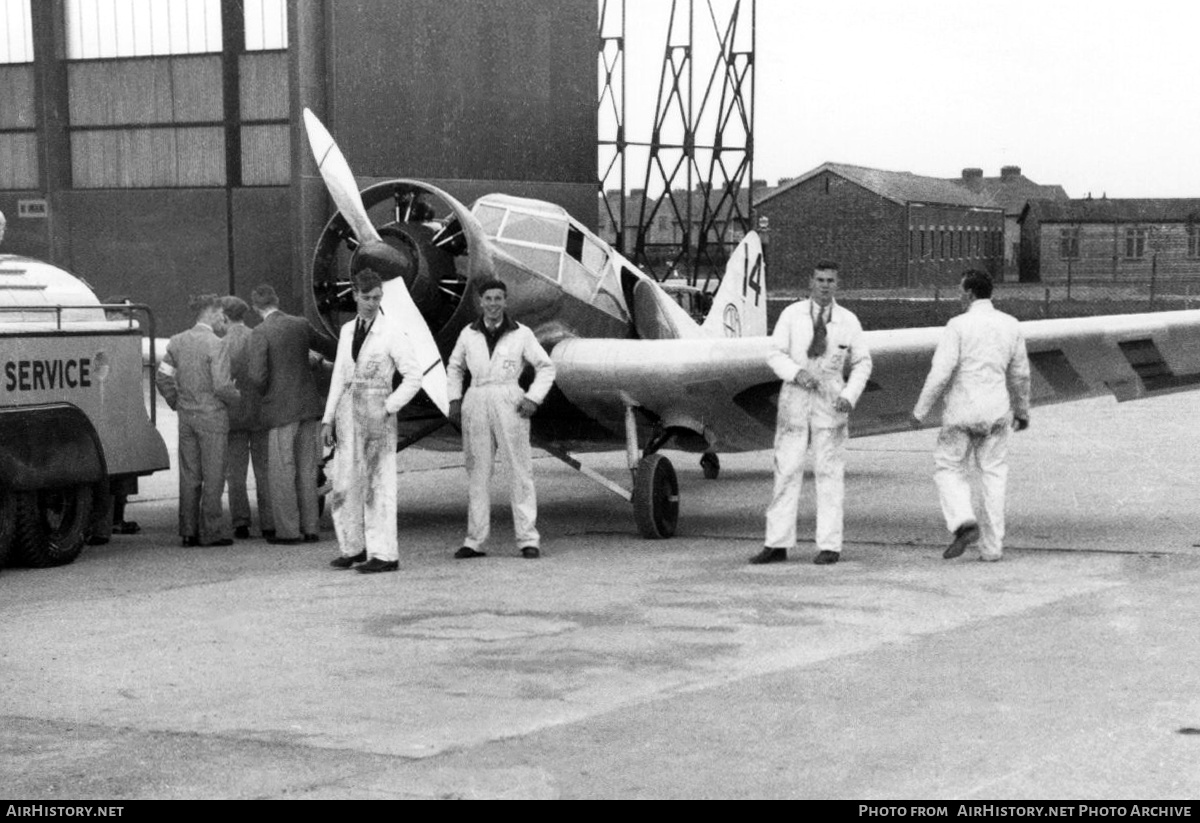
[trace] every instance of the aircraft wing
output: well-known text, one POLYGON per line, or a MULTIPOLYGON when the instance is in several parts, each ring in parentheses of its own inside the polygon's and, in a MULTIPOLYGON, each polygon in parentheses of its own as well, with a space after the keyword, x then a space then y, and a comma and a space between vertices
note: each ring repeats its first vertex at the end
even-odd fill
MULTIPOLYGON (((556 384, 567 398, 596 420, 618 427, 626 405, 640 406, 660 418, 665 426, 683 428, 703 435, 716 451, 737 451, 769 448, 773 442, 776 405, 780 383, 766 364, 769 337, 668 340, 571 339, 560 342, 551 353, 557 368, 556 384)), ((1200 310, 1022 322, 1032 369, 1032 402, 1038 406, 1109 394, 1123 401, 1200 387, 1200 310)), ((873 363, 871 378, 851 418, 851 434, 857 436, 904 430, 923 385, 942 328, 924 328, 867 332, 873 363)), ((937 425, 936 412, 926 424, 937 425)))

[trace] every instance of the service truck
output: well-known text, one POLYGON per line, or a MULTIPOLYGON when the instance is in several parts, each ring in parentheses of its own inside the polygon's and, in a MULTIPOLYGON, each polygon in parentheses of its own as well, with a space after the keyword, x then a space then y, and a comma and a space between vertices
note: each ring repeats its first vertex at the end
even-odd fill
POLYGON ((112 530, 113 496, 136 493, 138 478, 169 467, 167 448, 155 425, 155 398, 144 363, 155 363, 154 317, 147 306, 128 304, 105 306, 84 281, 52 265, 21 256, 0 254, 0 563, 42 567, 71 563, 88 542, 105 542, 112 530))

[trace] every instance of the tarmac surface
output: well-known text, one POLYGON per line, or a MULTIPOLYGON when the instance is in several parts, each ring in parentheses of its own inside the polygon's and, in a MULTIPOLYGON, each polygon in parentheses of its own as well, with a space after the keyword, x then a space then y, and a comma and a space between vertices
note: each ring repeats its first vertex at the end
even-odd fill
MULTIPOLYGON (((0 795, 33 800, 171 798, 618 798, 1081 799, 1180 799, 1200 796, 1200 567, 1196 421, 1200 395, 1188 393, 1123 405, 1104 399, 1035 410, 1031 429, 1012 438, 1007 554, 1000 564, 940 559, 946 540, 931 479, 933 430, 851 440, 847 474, 846 543, 842 563, 818 568, 806 541, 786 564, 761 567, 745 563, 761 546, 764 508, 771 488, 770 452, 723 456, 722 478, 705 482, 694 456, 671 452, 683 492, 679 534, 660 543, 638 539, 628 504, 548 456, 535 460, 545 557, 533 562, 515 556, 503 471, 495 487, 491 554, 481 560, 453 561, 465 521, 466 482, 459 454, 410 451, 401 455, 401 571, 371 576, 329 569, 337 547, 330 529, 319 544, 274 547, 257 538, 228 548, 179 548, 173 470, 146 480, 126 512, 144 531, 88 550, 70 567, 0 572, 0 795)), ((627 481, 623 453, 582 458, 614 479, 627 481)), ((812 486, 806 484, 800 535, 812 539, 812 486)), ((159 425, 173 450, 174 422, 168 412, 159 425)))

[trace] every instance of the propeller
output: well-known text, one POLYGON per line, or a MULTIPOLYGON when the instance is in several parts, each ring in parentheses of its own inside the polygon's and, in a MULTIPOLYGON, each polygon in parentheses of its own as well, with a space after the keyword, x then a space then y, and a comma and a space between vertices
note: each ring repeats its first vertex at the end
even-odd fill
POLYGON ((449 405, 446 372, 433 334, 408 289, 406 278, 412 278, 415 263, 407 253, 385 242, 368 215, 354 177, 344 156, 329 132, 311 110, 304 108, 304 121, 309 140, 320 174, 335 204, 358 242, 353 264, 358 269, 369 267, 377 271, 383 280, 382 311, 407 332, 422 372, 422 389, 443 414, 449 414, 449 405))

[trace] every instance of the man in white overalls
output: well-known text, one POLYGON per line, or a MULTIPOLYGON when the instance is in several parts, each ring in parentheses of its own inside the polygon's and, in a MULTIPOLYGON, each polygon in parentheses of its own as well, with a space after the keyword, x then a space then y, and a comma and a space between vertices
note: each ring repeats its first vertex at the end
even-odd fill
POLYGON ((422 374, 405 333, 379 310, 384 291, 378 273, 366 268, 354 275, 353 294, 357 308, 357 318, 341 328, 330 390, 322 420, 322 440, 328 448, 336 445, 332 475, 331 510, 341 554, 329 564, 338 569, 347 569, 357 563, 361 573, 395 571, 398 567, 397 510, 397 412, 419 392, 422 374), (402 383, 393 390, 393 375, 400 373, 402 383))
POLYGON ((873 365, 862 328, 856 316, 833 301, 838 285, 837 264, 824 261, 817 263, 810 285, 810 299, 795 303, 783 310, 774 329, 768 364, 783 382, 778 403, 774 461, 774 494, 766 515, 765 548, 749 562, 758 564, 784 561, 797 539, 797 514, 802 485, 805 454, 811 442, 817 498, 815 563, 821 566, 838 562, 842 546, 845 448, 848 435, 848 416, 865 387, 873 365))
POLYGON ((447 366, 451 419, 461 423, 469 490, 468 533, 454 557, 462 559, 485 556, 481 549, 490 534, 490 479, 497 448, 509 464, 511 472, 511 501, 516 542, 522 556, 530 559, 540 557, 540 538, 536 526, 536 496, 533 478, 529 420, 546 396, 554 380, 556 368, 529 328, 514 321, 505 314, 507 291, 505 284, 497 279, 484 280, 478 287, 483 315, 461 331, 447 366), (535 379, 526 392, 517 383, 527 363, 535 369, 535 379), (471 385, 463 396, 464 374, 470 372, 471 385))

